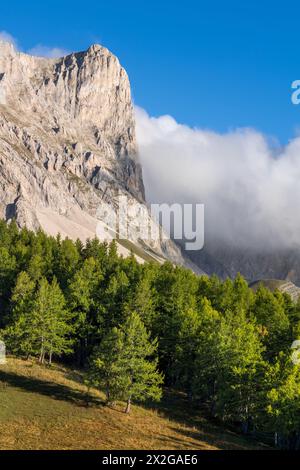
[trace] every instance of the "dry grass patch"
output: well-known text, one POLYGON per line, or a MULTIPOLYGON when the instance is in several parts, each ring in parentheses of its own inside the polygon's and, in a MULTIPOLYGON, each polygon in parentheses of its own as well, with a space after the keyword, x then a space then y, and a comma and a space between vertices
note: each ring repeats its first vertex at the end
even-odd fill
POLYGON ((237 449, 256 448, 260 446, 237 435, 213 426, 190 410, 185 411, 184 404, 179 398, 166 399, 157 409, 134 406, 130 416, 123 414, 123 404, 118 404, 114 410, 103 405, 104 396, 93 389, 87 405, 87 391, 80 372, 56 365, 50 368, 38 366, 35 362, 9 358, 7 365, 0 365, 0 398, 1 402, 0 415, 0 449, 155 449, 237 449), (176 406, 181 410, 179 415, 176 406))

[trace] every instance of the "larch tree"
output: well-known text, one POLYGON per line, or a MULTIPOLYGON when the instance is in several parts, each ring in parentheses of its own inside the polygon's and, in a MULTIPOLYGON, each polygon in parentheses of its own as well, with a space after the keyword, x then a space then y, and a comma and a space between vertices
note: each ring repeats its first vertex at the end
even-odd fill
POLYGON ((35 333, 32 327, 32 313, 34 301, 35 284, 26 272, 22 271, 18 276, 12 294, 12 304, 8 324, 3 331, 3 336, 7 344, 9 351, 15 354, 24 355, 28 357, 35 352, 34 343, 34 337, 35 333))
POLYGON ((138 315, 134 311, 127 319, 123 326, 119 328, 115 327, 110 330, 96 349, 92 358, 88 379, 90 384, 105 390, 107 403, 111 403, 117 400, 123 400, 127 402, 125 412, 130 413, 131 403, 134 400, 143 401, 147 399, 159 400, 161 398, 163 378, 157 369, 157 361, 154 356, 156 352, 157 346, 156 341, 151 341, 144 325, 138 315))
POLYGON ((69 307, 73 315, 72 322, 74 326, 74 331, 77 341, 76 348, 75 348, 79 364, 80 366, 84 365, 86 359, 88 342, 88 338, 91 334, 93 330, 93 326, 91 322, 91 312, 95 306, 96 290, 103 277, 98 264, 92 256, 84 260, 82 267, 78 270, 70 281, 67 291, 67 299, 69 303, 69 307))
POLYGON ((70 320, 70 315, 66 308, 64 296, 55 278, 50 284, 44 277, 40 282, 34 303, 31 318, 31 323, 35 340, 37 351, 39 351, 39 362, 44 363, 47 354, 50 365, 54 354, 59 355, 72 352, 72 342, 70 338, 72 327, 70 320))

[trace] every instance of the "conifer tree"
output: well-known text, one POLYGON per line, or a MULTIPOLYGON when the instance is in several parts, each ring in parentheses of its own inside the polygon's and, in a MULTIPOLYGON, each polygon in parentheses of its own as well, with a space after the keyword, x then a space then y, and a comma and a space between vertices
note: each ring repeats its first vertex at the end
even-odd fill
POLYGON ((125 307, 125 310, 130 311, 135 311, 140 317, 147 329, 152 330, 156 315, 156 294, 152 284, 153 273, 149 269, 143 271, 141 278, 133 285, 132 292, 128 301, 125 307))
POLYGON ((69 303, 69 307, 73 315, 72 322, 74 326, 74 332, 76 339, 76 351, 79 365, 84 365, 86 359, 88 344, 88 338, 95 329, 96 324, 95 313, 95 304, 97 296, 97 289, 103 278, 98 265, 93 257, 90 257, 84 260, 82 267, 78 270, 70 281, 67 292, 67 299, 69 303), (92 319, 92 310, 94 314, 92 319))
POLYGON ((55 278, 50 285, 44 277, 40 282, 36 297, 34 302, 31 320, 33 332, 33 336, 39 356, 39 361, 43 364, 47 355, 51 365, 53 354, 61 355, 63 353, 69 353, 72 351, 70 335, 72 331, 72 327, 70 323, 70 315, 66 309, 64 296, 55 278))
POLYGON ((53 354, 61 355, 63 353, 68 353, 72 351, 71 345, 71 341, 69 336, 72 330, 70 322, 70 317, 65 307, 65 299, 55 278, 50 285, 44 277, 40 281, 37 290, 35 290, 35 284, 29 277, 27 273, 24 272, 19 275, 12 297, 14 303, 12 313, 12 324, 8 326, 4 332, 4 336, 12 352, 23 354, 27 356, 31 355, 38 356, 41 363, 44 363, 47 355, 50 364, 51 363, 53 354))
POLYGON ((272 429, 274 433, 275 445, 284 449, 295 450, 300 450, 300 364, 294 364, 291 360, 290 354, 281 353, 274 364, 270 364, 265 377, 266 401, 266 408, 268 420, 268 429, 272 429))
POLYGON ((26 272, 22 272, 18 275, 15 287, 12 293, 12 306, 8 322, 8 324, 4 330, 3 335, 7 344, 8 348, 11 353, 28 356, 35 353, 34 342, 33 338, 35 333, 32 326, 32 313, 34 300, 35 284, 26 272))
POLYGON ((136 313, 132 313, 127 319, 123 326, 119 328, 115 327, 110 330, 94 353, 89 374, 89 383, 104 390, 106 394, 107 403, 111 403, 117 400, 125 400, 127 403, 125 412, 130 413, 131 402, 135 400, 143 401, 150 398, 154 400, 159 400, 161 396, 161 387, 163 380, 162 376, 157 370, 157 361, 154 356, 157 348, 156 341, 150 341, 149 336, 140 318, 136 313))
POLYGON ((283 297, 280 292, 273 293, 262 285, 260 285, 255 295, 254 301, 250 309, 251 316, 256 320, 258 324, 266 328, 266 333, 264 337, 264 342, 266 346, 266 356, 270 359, 275 358, 279 352, 290 346, 290 326, 289 319, 285 311, 283 297))

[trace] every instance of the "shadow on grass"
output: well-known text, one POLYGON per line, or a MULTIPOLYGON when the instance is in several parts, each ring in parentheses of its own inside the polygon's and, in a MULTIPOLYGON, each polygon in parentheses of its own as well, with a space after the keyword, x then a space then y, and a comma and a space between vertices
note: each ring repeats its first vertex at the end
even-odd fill
POLYGON ((232 449, 263 449, 269 447, 249 436, 245 436, 229 429, 224 427, 221 423, 208 419, 203 410, 202 413, 197 404, 188 400, 185 394, 173 390, 165 389, 162 402, 148 404, 149 408, 154 409, 162 416, 189 428, 190 429, 179 429, 172 427, 170 428, 188 438, 199 441, 199 449, 203 448, 203 443, 209 446, 213 446, 223 450, 232 449))
POLYGON ((100 405, 104 404, 101 400, 87 393, 77 390, 75 390, 65 385, 55 383, 46 381, 31 377, 27 377, 14 373, 0 370, 0 381, 9 385, 23 390, 29 392, 41 394, 52 398, 58 400, 66 401, 77 405, 77 406, 100 405))

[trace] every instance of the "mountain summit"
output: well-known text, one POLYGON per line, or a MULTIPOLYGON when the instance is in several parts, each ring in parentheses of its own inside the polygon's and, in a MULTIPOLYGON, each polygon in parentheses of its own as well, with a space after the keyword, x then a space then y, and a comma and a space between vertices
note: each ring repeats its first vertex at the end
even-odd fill
MULTIPOLYGON (((143 204, 146 211, 144 187, 135 134, 135 121, 128 76, 116 57, 108 49, 96 44, 81 52, 73 53, 57 59, 35 57, 16 51, 11 44, 0 42, 0 217, 9 220, 15 219, 19 225, 35 230, 41 228, 53 235, 59 234, 84 240, 96 236, 96 228, 106 206, 116 207, 119 194, 126 196, 132 205, 137 202, 143 204)), ((148 254, 168 259, 185 265, 179 248, 171 241, 153 243, 147 247, 148 254)), ((134 213, 129 221, 134 238, 138 240, 138 220, 134 213)), ((128 248, 123 245, 121 252, 128 253, 128 248)))

